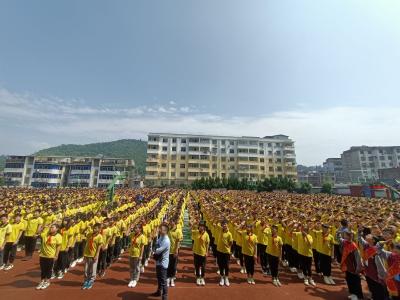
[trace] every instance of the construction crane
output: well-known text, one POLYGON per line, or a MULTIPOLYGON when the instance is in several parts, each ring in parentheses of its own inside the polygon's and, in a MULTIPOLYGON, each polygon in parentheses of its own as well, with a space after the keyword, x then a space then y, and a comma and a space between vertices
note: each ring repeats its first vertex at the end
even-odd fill
POLYGON ((112 204, 114 199, 115 187, 116 182, 120 180, 124 180, 128 177, 125 175, 118 175, 114 177, 112 181, 107 188, 107 200, 108 204, 112 204))

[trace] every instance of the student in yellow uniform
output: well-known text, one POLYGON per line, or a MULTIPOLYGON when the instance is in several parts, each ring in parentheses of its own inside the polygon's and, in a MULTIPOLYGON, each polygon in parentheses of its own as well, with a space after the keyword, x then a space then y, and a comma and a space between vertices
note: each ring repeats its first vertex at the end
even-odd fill
POLYGON ((266 249, 268 245, 268 236, 271 232, 271 230, 269 226, 265 220, 262 220, 256 223, 256 230, 255 230, 257 237, 257 251, 262 271, 264 275, 270 274, 269 273, 269 262, 268 264, 266 249))
POLYGON ((41 234, 40 262, 41 276, 41 281, 36 288, 37 290, 46 289, 50 284, 50 279, 52 275, 54 262, 58 256, 62 241, 62 238, 60 234, 58 234, 58 225, 53 223, 50 227, 41 234))
POLYGON ((177 269, 178 259, 180 244, 183 239, 183 235, 182 231, 178 226, 176 223, 176 220, 171 220, 169 225, 170 227, 168 234, 170 241, 170 247, 169 262, 167 272, 167 285, 173 287, 175 286, 175 278, 177 269))
POLYGON ((216 226, 217 251, 217 260, 219 271, 221 277, 219 285, 221 286, 225 285, 226 286, 230 286, 229 277, 229 264, 231 253, 231 249, 233 242, 233 238, 231 233, 229 230, 227 222, 224 220, 221 224, 216 226))
POLYGON ((4 256, 3 261, 5 265, 3 270, 9 270, 13 268, 13 263, 15 259, 17 249, 17 245, 20 238, 22 234, 25 229, 25 225, 23 221, 22 223, 21 217, 21 213, 20 215, 19 213, 14 216, 14 220, 11 224, 12 231, 10 235, 8 235, 5 242, 6 242, 4 248, 4 256))
POLYGON ((94 283, 96 277, 97 271, 97 266, 99 255, 100 250, 103 244, 103 238, 100 232, 101 228, 101 224, 97 223, 94 224, 91 232, 86 235, 87 242, 85 246, 84 253, 84 260, 85 264, 84 269, 84 283, 81 289, 91 289, 94 283))
POLYGON ((281 257, 282 251, 283 242, 281 237, 279 236, 278 235, 278 227, 274 224, 271 229, 271 233, 269 234, 268 235, 268 246, 266 249, 266 251, 270 268, 272 279, 274 281, 272 281, 275 286, 281 286, 281 284, 278 277, 279 265, 279 261, 281 257))
POLYGON ((323 223, 322 228, 322 232, 317 233, 317 251, 319 252, 320 264, 321 270, 323 274, 325 283, 330 285, 334 285, 335 283, 331 275, 331 266, 334 249, 334 237, 330 234, 330 230, 329 225, 323 223))
POLYGON ((103 227, 100 232, 103 238, 103 245, 100 251, 99 258, 98 266, 97 268, 97 272, 100 277, 104 277, 107 266, 107 255, 108 247, 110 240, 112 236, 112 232, 110 227, 109 225, 110 223, 108 219, 103 220, 103 227))
POLYGON ((317 286, 312 278, 312 268, 311 270, 313 255, 312 249, 313 241, 312 237, 309 233, 309 229, 307 225, 304 225, 301 229, 301 233, 297 235, 298 239, 298 251, 300 258, 303 273, 304 277, 304 283, 307 287, 308 285, 317 286))
POLYGON ((8 221, 8 216, 7 214, 3 214, 1 217, 0 232, 0 270, 3 270, 5 266, 4 261, 3 263, 3 258, 5 243, 8 238, 12 232, 12 228, 8 221))
POLYGON ((38 236, 42 229, 43 221, 43 220, 40 216, 40 209, 35 209, 32 214, 28 214, 26 218, 25 241, 25 258, 26 260, 31 259, 35 250, 37 239, 38 236))
POLYGON ((130 281, 128 287, 132 288, 136 287, 139 280, 140 274, 140 264, 144 249, 144 245, 146 241, 146 237, 142 234, 142 226, 138 224, 134 226, 134 230, 130 235, 130 244, 128 249, 129 259, 130 277, 130 281))
POLYGON ((204 280, 205 274, 206 257, 208 256, 208 252, 210 243, 210 239, 208 234, 206 231, 205 221, 200 221, 198 227, 192 229, 193 248, 194 258, 194 262, 196 277, 196 284, 204 286, 206 281, 204 280))
POLYGON ((253 279, 254 273, 254 269, 255 263, 257 259, 257 237, 253 232, 253 227, 251 224, 247 224, 246 229, 246 231, 242 232, 242 250, 247 276, 247 282, 250 284, 255 284, 254 277, 253 279))
POLYGON ((71 225, 70 220, 69 218, 65 218, 62 222, 59 232, 61 236, 62 240, 58 255, 57 260, 55 263, 54 270, 55 275, 58 279, 62 279, 67 271, 69 267, 68 249, 69 237, 69 229, 71 225))

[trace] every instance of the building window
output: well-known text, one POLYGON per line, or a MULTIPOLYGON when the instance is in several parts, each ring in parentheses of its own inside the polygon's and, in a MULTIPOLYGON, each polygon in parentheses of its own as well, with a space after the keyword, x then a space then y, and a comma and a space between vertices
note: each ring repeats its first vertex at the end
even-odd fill
POLYGON ((167 147, 163 146, 165 147, 162 147, 162 151, 167 151, 167 147))
POLYGON ((229 152, 230 154, 234 154, 235 153, 234 149, 230 149, 229 152))
POLYGON ((176 138, 173 138, 172 141, 172 143, 176 143, 177 139, 176 141, 176 138))
POLYGON ((181 152, 186 152, 186 147, 181 147, 181 152))
POLYGON ((181 143, 186 143, 186 139, 181 139, 181 143))
POLYGON ((185 177, 185 173, 184 172, 180 172, 180 177, 185 177))
POLYGON ((171 168, 175 168, 176 166, 175 162, 174 164, 173 162, 171 165, 171 168))
POLYGON ((176 147, 174 147, 176 146, 172 147, 172 151, 175 152, 176 152, 176 147))
POLYGON ((180 164, 180 168, 185 168, 187 166, 184 164, 180 164))
POLYGON ((168 141, 168 139, 167 138, 163 138, 162 142, 163 140, 163 143, 167 143, 168 141))

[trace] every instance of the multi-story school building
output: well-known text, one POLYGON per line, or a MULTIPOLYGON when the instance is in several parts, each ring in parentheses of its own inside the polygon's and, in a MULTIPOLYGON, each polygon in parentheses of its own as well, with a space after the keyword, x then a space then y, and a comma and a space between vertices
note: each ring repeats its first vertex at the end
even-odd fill
POLYGON ((294 141, 287 136, 283 135, 266 136, 262 138, 258 137, 241 137, 160 133, 149 133, 148 138, 146 173, 146 183, 152 186, 188 184, 202 177, 236 178, 240 179, 245 178, 252 181, 262 180, 268 177, 274 176, 278 177, 285 176, 296 179, 297 175, 294 141))
POLYGON ((127 186, 134 178, 135 165, 133 160, 117 158, 93 157, 48 156, 17 156, 13 155, 7 157, 4 171, 5 185, 10 186, 35 187, 64 187, 68 186, 75 187, 107 187, 117 175, 124 175, 125 179, 117 180, 116 187, 127 186))

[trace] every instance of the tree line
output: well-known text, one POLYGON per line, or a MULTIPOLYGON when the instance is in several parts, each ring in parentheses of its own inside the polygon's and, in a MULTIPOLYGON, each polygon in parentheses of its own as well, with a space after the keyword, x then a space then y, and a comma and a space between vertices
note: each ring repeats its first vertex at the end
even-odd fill
MULTIPOLYGON (((202 189, 210 190, 213 189, 244 190, 252 190, 256 191, 261 192, 265 191, 270 192, 278 190, 284 190, 290 192, 295 192, 300 193, 307 194, 311 193, 312 186, 306 182, 299 183, 291 178, 287 177, 274 177, 266 178, 261 181, 251 181, 246 178, 239 179, 235 177, 231 178, 205 177, 207 178, 203 178, 197 179, 191 184, 191 188, 195 190, 202 189)), ((323 188, 320 192, 331 194, 332 192, 332 186, 329 184, 324 184, 323 188)))

